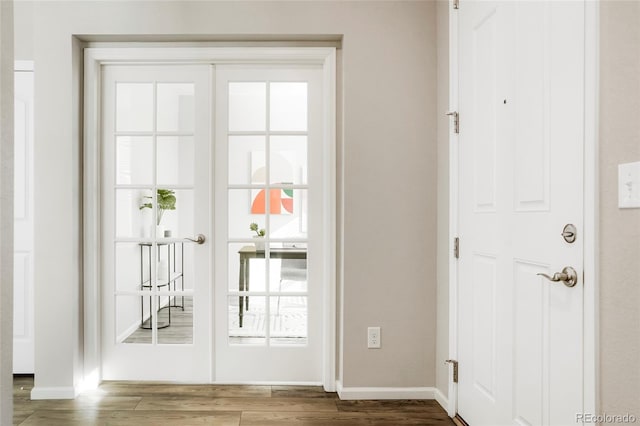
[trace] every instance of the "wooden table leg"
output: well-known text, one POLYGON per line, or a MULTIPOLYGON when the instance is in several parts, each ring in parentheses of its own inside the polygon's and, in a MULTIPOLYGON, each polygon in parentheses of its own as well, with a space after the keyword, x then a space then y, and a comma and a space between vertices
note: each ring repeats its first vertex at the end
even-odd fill
MULTIPOLYGON (((239 291, 245 291, 245 264, 246 260, 242 258, 242 254, 240 260, 239 283, 239 291)), ((243 326, 244 304, 244 297, 239 295, 239 327, 242 328, 243 326)))
MULTIPOLYGON (((245 291, 249 291, 250 277, 250 259, 247 259, 245 265, 246 269, 245 280, 245 291)), ((249 299, 248 295, 245 299, 245 310, 248 311, 249 309, 249 299)))

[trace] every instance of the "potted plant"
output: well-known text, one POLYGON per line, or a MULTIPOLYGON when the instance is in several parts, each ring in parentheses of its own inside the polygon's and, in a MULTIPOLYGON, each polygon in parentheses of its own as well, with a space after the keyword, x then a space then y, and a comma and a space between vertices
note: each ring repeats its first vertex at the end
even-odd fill
MULTIPOLYGON (((164 226, 160 226, 165 210, 176 210, 176 200, 175 191, 170 189, 165 189, 157 188, 157 202, 156 237, 160 238, 171 235, 165 235, 165 231, 164 226)), ((153 207, 152 200, 153 202, 153 196, 143 196, 143 201, 148 200, 139 207, 140 211, 146 208, 152 209, 153 207)))
POLYGON ((264 251, 265 249, 265 245, 264 238, 266 234, 266 230, 264 228, 260 229, 257 223, 251 223, 249 228, 250 230, 255 232, 257 234, 256 235, 252 237, 257 240, 254 243, 257 252, 258 251, 264 251))

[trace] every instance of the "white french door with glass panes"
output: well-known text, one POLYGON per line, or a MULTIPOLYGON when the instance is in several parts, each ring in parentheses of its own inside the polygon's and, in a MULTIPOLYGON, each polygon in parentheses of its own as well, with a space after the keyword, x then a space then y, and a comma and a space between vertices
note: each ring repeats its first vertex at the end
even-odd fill
POLYGON ((120 379, 137 380, 172 380, 207 382, 211 380, 210 324, 211 243, 198 244, 191 241, 199 233, 209 238, 211 226, 211 134, 211 77, 214 69, 208 65, 107 65, 102 68, 101 148, 102 152, 101 192, 102 248, 102 378, 106 380, 120 379))
POLYGON ((323 255, 326 248, 323 199, 325 192, 322 173, 324 160, 322 68, 313 66, 297 67, 237 66, 228 65, 216 67, 216 164, 215 233, 216 237, 215 306, 215 377, 217 382, 289 382, 322 383, 323 290, 323 255))

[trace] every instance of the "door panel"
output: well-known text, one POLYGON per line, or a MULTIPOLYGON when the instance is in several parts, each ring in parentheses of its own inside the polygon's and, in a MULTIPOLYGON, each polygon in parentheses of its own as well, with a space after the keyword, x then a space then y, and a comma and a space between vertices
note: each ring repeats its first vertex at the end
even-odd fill
POLYGON ((216 73, 216 236, 217 263, 223 266, 216 270, 215 324, 215 379, 220 382, 295 382, 320 383, 322 379, 322 324, 323 288, 320 253, 324 251, 322 235, 322 164, 324 156, 322 142, 322 76, 320 67, 261 67, 218 66, 216 73), (256 230, 250 230, 251 222, 257 225, 256 230))
POLYGON ((33 72, 17 71, 15 75, 15 131, 14 232, 14 323, 13 372, 20 374, 30 374, 34 372, 34 319, 33 252, 33 215, 34 211, 33 182, 33 72))
POLYGON ((102 249, 103 253, 102 310, 102 378, 109 380, 175 380, 197 382, 210 382, 210 335, 211 245, 207 240, 202 246, 187 239, 201 233, 211 239, 211 159, 210 136, 211 118, 210 101, 212 68, 208 66, 172 65, 161 66, 139 65, 110 65, 103 68, 102 91, 102 249))
POLYGON ((574 244, 566 243, 560 235, 565 224, 572 223, 581 231, 583 218, 583 177, 584 4, 580 2, 466 2, 460 9, 459 91, 460 95, 460 224, 461 256, 459 262, 459 360, 460 366, 459 413, 469 423, 475 425, 540 424, 562 425, 575 422, 575 414, 582 411, 582 295, 583 243, 580 236, 574 244), (550 282, 538 274, 552 275, 570 265, 578 271, 579 283, 570 289, 561 282, 550 282))

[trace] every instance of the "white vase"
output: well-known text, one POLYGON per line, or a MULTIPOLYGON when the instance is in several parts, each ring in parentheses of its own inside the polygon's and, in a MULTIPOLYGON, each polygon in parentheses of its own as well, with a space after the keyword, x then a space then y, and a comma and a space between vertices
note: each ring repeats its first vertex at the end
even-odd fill
POLYGON ((164 238, 164 233, 165 229, 164 225, 157 225, 156 230, 156 239, 164 238))
POLYGON ((265 244, 264 237, 256 236, 254 236, 254 245, 256 249, 256 251, 265 251, 265 244))

